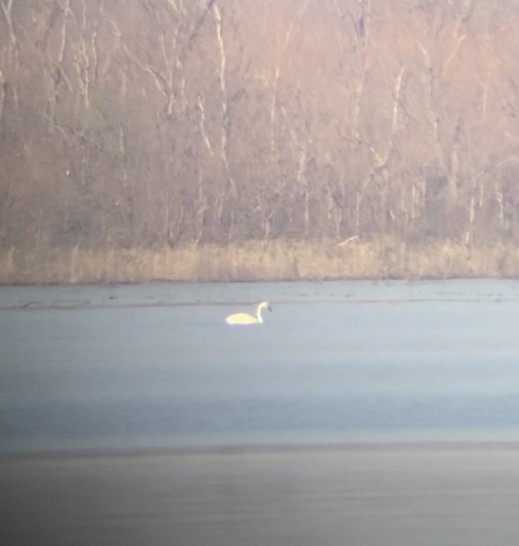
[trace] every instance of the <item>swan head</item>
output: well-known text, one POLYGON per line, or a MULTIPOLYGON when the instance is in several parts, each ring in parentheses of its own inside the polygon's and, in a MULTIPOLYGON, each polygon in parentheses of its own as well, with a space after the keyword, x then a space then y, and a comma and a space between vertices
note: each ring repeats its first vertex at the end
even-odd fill
POLYGON ((264 309, 268 309, 271 313, 272 311, 272 309, 269 303, 270 302, 264 301, 258 305, 258 311, 260 311, 264 309))

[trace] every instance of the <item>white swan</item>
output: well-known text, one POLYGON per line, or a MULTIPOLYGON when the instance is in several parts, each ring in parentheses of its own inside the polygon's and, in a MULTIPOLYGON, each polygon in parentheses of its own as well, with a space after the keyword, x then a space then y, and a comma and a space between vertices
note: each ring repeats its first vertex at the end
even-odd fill
POLYGON ((257 307, 256 316, 246 313, 237 313, 229 315, 225 320, 226 324, 237 325, 235 324, 242 325, 258 324, 263 323, 262 311, 265 309, 272 311, 269 303, 263 300, 257 307))

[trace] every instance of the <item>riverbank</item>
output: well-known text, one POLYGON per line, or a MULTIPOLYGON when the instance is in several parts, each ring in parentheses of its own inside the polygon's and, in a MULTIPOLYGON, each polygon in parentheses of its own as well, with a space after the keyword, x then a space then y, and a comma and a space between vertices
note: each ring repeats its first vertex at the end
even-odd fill
POLYGON ((30 248, 1 248, 0 253, 0 284, 64 284, 118 282, 140 282, 160 280, 202 282, 207 281, 315 280, 324 279, 380 279, 511 278, 519 276, 519 249, 513 245, 497 244, 485 246, 470 246, 449 241, 411 244, 389 238, 373 241, 363 241, 353 237, 344 241, 252 241, 224 246, 211 244, 199 245, 194 244, 173 248, 88 249, 77 246, 65 249, 48 247, 30 248))

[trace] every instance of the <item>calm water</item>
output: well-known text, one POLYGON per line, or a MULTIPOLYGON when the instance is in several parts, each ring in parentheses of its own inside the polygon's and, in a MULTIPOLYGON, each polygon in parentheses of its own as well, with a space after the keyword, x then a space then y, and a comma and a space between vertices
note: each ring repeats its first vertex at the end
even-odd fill
POLYGON ((507 281, 455 281, 440 283, 370 283, 364 282, 182 285, 158 284, 145 286, 16 288, 0 288, 0 336, 1 358, 0 409, 0 443, 2 451, 185 446, 216 444, 349 442, 370 439, 519 439, 519 282, 507 281), (274 308, 260 327, 230 327, 223 322, 227 314, 268 298, 274 308))
POLYGON ((157 284, 133 286, 0 288, 0 502, 9 504, 8 529, 13 543, 26 544, 315 544, 513 544, 515 521, 511 508, 519 502, 519 451, 512 442, 519 442, 519 281, 451 281, 433 283, 363 282, 240 284, 157 284), (228 327, 224 322, 225 315, 267 298, 274 310, 260 327, 228 327), (152 451, 156 448, 192 448, 239 445, 246 450, 193 453, 152 451))

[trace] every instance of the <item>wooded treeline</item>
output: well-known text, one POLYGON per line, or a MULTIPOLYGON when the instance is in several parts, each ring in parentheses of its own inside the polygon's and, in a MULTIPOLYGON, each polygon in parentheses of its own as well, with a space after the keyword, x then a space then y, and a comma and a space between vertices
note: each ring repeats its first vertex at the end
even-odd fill
MULTIPOLYGON (((141 0, 0 0, 0 248, 2 281, 39 280, 33 256, 70 255, 131 251, 136 263, 139 249, 158 253, 186 249, 203 252, 205 248, 235 248, 252 243, 325 245, 332 253, 345 251, 339 244, 350 237, 353 245, 379 245, 380 265, 366 275, 384 275, 386 249, 404 246, 407 265, 410 253, 457 246, 465 257, 480 251, 482 267, 473 264, 469 274, 519 274, 519 261, 502 271, 502 263, 519 241, 519 56, 517 52, 519 4, 513 0, 141 0), (480 250, 500 247, 499 255, 480 250), (495 262, 491 269, 483 267, 485 260, 495 262)), ((140 278, 146 278, 146 263, 139 263, 140 278)), ((408 274, 404 267, 396 267, 391 275, 408 274)), ((227 271, 223 278, 240 278, 240 274, 227 271)), ((70 281, 68 270, 54 278, 70 281)), ((415 274, 436 274, 424 266, 415 274)), ((463 274, 463 270, 444 271, 442 275, 463 274)), ((345 262, 340 269, 346 277, 350 272, 345 262)), ((83 279, 75 263, 75 278, 83 279)))

